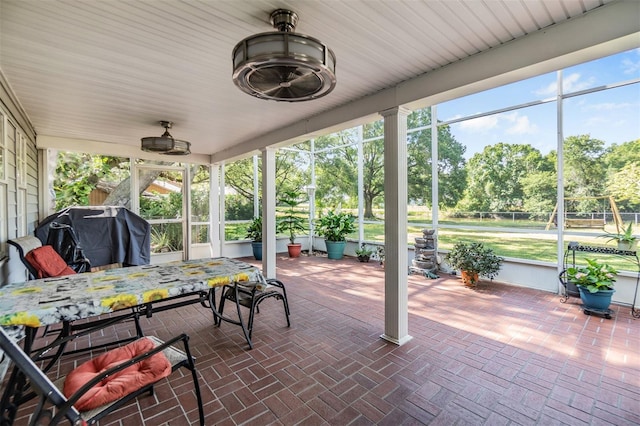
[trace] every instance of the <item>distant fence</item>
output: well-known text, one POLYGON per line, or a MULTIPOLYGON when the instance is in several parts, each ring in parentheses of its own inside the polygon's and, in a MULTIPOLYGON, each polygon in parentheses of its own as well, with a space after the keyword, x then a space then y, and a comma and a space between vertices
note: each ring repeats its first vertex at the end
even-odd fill
MULTIPOLYGON (((531 221, 548 222, 551 216, 552 212, 491 212, 487 211, 481 212, 469 212, 455 211, 441 214, 443 217, 451 219, 460 218, 486 220, 501 220, 522 221, 531 221)), ((612 212, 594 212, 590 213, 578 212, 565 212, 565 218, 569 223, 572 221, 576 224, 583 219, 585 224, 588 220, 592 224, 601 226, 604 224, 615 223, 612 212)), ((640 221, 640 212, 621 212, 620 215, 624 223, 632 222, 637 225, 640 221)))

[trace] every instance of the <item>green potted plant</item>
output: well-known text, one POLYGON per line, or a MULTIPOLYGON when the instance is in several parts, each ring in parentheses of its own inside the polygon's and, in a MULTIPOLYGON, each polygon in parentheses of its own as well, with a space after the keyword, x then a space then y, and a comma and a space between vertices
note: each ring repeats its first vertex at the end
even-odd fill
POLYGON ((373 253, 374 252, 370 249, 368 247, 365 243, 362 243, 360 247, 360 248, 355 251, 357 257, 360 262, 369 262, 370 258, 373 253))
POLYGON ((288 190, 283 193, 279 200, 280 206, 287 207, 285 211, 279 215, 277 225, 277 231, 288 235, 290 243, 288 245, 288 252, 290 257, 299 257, 301 250, 301 244, 295 242, 297 235, 302 232, 306 231, 306 218, 302 216, 297 209, 300 204, 300 197, 302 193, 294 190, 288 190))
POLYGON ((484 244, 479 242, 458 242, 446 256, 446 261, 452 268, 460 271, 463 282, 466 285, 472 286, 476 284, 480 276, 492 279, 496 277, 501 267, 503 259, 494 253, 493 249, 484 246, 484 244))
POLYGON ((252 247, 254 258, 257 260, 262 260, 262 217, 255 217, 252 221, 247 228, 246 233, 246 238, 252 239, 252 247))
POLYGON ((324 215, 320 217, 317 223, 317 232, 319 236, 324 237, 327 248, 328 259, 342 259, 344 254, 344 249, 346 245, 346 235, 356 231, 355 222, 355 216, 342 212, 337 213, 331 209, 324 215))
POLYGON ((623 225, 624 232, 619 233, 615 233, 605 232, 605 234, 598 236, 601 237, 608 238, 607 242, 616 241, 618 246, 619 250, 631 251, 635 251, 637 246, 637 238, 633 234, 633 224, 631 221, 625 229, 623 225))
POLYGON ((604 312, 608 311, 612 296, 615 290, 613 289, 617 274, 617 270, 611 266, 605 263, 600 263, 595 259, 585 259, 587 266, 571 267, 567 268, 567 280, 577 286, 585 309, 585 314, 589 310, 599 311, 604 312))

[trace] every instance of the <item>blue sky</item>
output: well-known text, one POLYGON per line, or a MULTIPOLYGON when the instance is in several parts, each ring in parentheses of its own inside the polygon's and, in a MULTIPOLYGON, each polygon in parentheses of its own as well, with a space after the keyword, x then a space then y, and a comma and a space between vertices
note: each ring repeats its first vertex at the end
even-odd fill
MULTIPOLYGON (((601 139, 608 145, 640 139, 640 82, 630 85, 574 97, 564 100, 564 137, 589 133, 592 138, 601 139)), ((474 153, 481 152, 484 146, 501 142, 508 143, 529 144, 538 149, 544 154, 556 149, 557 140, 556 121, 556 103, 552 102, 465 121, 451 126, 452 132, 458 141, 467 146, 466 158, 470 158, 474 153)), ((553 72, 458 99, 438 105, 438 120, 444 121, 534 101, 556 98, 557 73, 553 72)), ((563 92, 567 94, 640 78, 640 48, 571 67, 563 70, 563 92)))

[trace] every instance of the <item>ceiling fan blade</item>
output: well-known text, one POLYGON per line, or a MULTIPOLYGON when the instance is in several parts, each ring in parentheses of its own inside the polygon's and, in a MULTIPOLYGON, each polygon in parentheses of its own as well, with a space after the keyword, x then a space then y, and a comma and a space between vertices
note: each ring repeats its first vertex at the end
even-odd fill
POLYGON ((277 90, 270 93, 269 96, 274 98, 287 100, 290 99, 294 99, 298 97, 293 92, 290 87, 279 87, 277 90))
POLYGON ((297 77, 297 67, 289 66, 273 66, 275 67, 263 68, 252 73, 250 77, 250 83, 252 87, 261 92, 270 90, 276 87, 280 87, 281 83, 285 83, 297 77))
POLYGON ((304 91, 308 93, 314 93, 322 87, 323 83, 321 79, 314 73, 310 73, 300 76, 294 79, 289 81, 290 87, 298 89, 304 91))

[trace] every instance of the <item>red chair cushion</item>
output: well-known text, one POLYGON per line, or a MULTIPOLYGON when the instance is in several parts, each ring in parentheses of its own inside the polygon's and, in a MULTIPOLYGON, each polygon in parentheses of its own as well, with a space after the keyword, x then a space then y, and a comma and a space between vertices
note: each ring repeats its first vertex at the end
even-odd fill
MULTIPOLYGON (((99 407, 108 403, 119 399, 128 394, 169 375, 171 371, 171 364, 163 353, 159 352, 146 359, 104 379, 83 395, 74 405, 79 411, 84 411, 99 407)), ((124 346, 114 349, 94 359, 88 361, 78 367, 66 376, 63 388, 64 395, 68 398, 89 381, 106 370, 134 357, 155 348, 154 343, 145 337, 124 346)))
POLYGON ((56 277, 75 274, 76 272, 68 266, 59 254, 50 245, 47 245, 33 249, 25 255, 25 259, 38 271, 38 278, 56 277))

